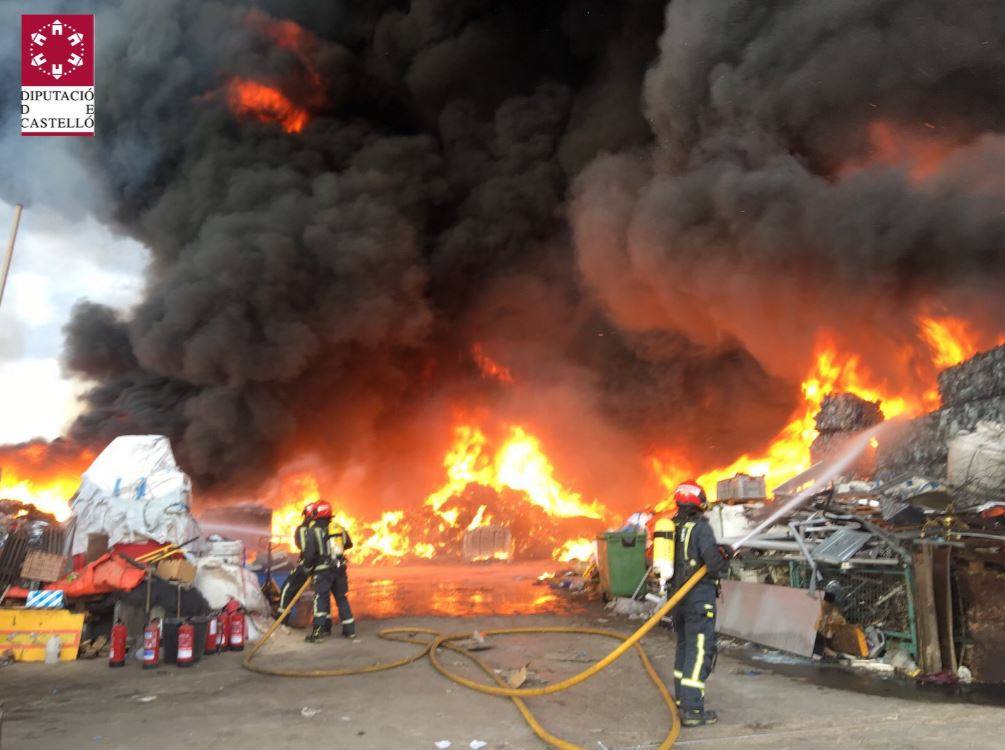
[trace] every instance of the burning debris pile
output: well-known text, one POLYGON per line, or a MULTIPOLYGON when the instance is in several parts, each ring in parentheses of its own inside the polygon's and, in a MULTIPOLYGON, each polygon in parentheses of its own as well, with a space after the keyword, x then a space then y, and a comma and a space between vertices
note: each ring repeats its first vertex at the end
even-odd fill
MULTIPOLYGON (((1001 640, 1005 625, 1000 609, 985 606, 986 597, 1005 598, 1005 378, 1005 345, 949 367, 938 379, 944 406, 897 429, 894 424, 880 434, 876 472, 860 458, 826 489, 780 523, 750 540, 737 565, 740 581, 728 583, 722 617, 725 632, 808 655, 824 648, 860 659, 883 659, 910 674, 942 673, 940 679, 997 682, 1005 678, 1001 640), (812 626, 797 632, 768 613, 782 606, 775 590, 761 587, 766 583, 807 589, 814 598, 795 600, 812 626), (731 610, 728 597, 764 608, 766 620, 755 626, 756 614, 731 610)), ((775 504, 797 490, 839 457, 854 435, 883 421, 881 405, 844 393, 825 397, 815 421, 820 433, 810 452, 819 463, 775 490, 775 504)), ((713 525, 726 539, 743 537, 771 505, 751 503, 712 510, 713 525)), ((800 621, 789 603, 786 622, 800 621)))
MULTIPOLYGON (((949 440, 961 434, 976 431, 981 422, 1005 424, 1005 346, 1000 346, 947 369, 940 374, 938 380, 942 406, 935 411, 913 420, 897 439, 884 442, 877 453, 877 477, 887 480, 908 473, 941 479, 948 479, 949 440)), ((970 493, 966 486, 958 486, 956 490, 976 503, 981 501, 979 494, 970 493)))

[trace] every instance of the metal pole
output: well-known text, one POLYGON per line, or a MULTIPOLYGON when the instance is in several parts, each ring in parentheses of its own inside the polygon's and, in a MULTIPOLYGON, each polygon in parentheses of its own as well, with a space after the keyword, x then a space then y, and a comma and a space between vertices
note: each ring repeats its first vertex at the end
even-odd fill
POLYGON ((23 208, 22 204, 17 204, 15 208, 13 224, 3 263, 2 272, 0 272, 0 304, 2 304, 2 300, 12 260, 13 252, 21 215, 23 208))

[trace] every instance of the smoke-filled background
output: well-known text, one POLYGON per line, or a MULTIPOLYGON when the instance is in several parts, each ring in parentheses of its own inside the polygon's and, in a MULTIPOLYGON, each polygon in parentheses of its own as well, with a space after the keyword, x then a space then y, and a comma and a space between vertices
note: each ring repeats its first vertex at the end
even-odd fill
MULTIPOLYGON (((1 198, 87 213, 147 246, 153 255, 141 304, 124 314, 95 302, 80 302, 66 330, 66 371, 94 383, 68 436, 92 446, 124 433, 166 433, 200 489, 226 494, 252 492, 284 466, 312 457, 379 504, 408 502, 435 487, 456 421, 531 425, 571 486, 626 508, 651 490, 645 458, 658 449, 682 451, 697 465, 722 464, 769 441, 789 415, 821 330, 850 346, 893 382, 915 386, 931 374, 902 342, 916 338, 916 314, 943 309, 990 327, 1004 322, 1005 237, 1005 5, 987 1, 899 0, 758 3, 733 0, 490 2, 486 0, 225 2, 104 2, 96 12, 97 137, 21 150, 13 118, 3 122, 1 198), (295 111, 264 119, 234 97, 238 81, 279 90, 295 111), (79 188, 46 178, 46 166, 75 164, 79 188), (509 378, 489 377, 478 353, 509 369, 509 378)), ((3 47, 0 94, 16 100, 16 52, 3 47)))

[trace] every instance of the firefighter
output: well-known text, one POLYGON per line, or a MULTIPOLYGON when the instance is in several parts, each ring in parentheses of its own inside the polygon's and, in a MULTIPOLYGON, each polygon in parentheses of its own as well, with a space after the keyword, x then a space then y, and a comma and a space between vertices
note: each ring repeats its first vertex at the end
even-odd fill
MULTIPOLYGON (((349 588, 345 553, 353 547, 353 543, 347 530, 339 524, 335 523, 329 535, 329 549, 333 562, 333 582, 330 590, 334 597, 341 625, 341 633, 344 638, 354 639, 356 635, 354 617, 347 596, 349 588)), ((329 617, 326 627, 330 634, 332 622, 329 617)))
POLYGON ((321 641, 330 631, 330 601, 331 589, 334 581, 331 556, 328 543, 329 527, 332 515, 331 505, 323 500, 314 504, 313 515, 313 522, 307 531, 304 549, 304 564, 307 571, 313 578, 314 597, 312 630, 305 640, 315 643, 321 641))
POLYGON ((303 508, 303 520, 296 528, 293 535, 294 541, 299 553, 297 565, 287 578, 281 591, 279 608, 281 613, 289 604, 291 599, 300 589, 308 578, 304 565, 304 553, 308 531, 313 521, 313 515, 315 503, 311 502, 303 508))
POLYGON ((352 544, 348 534, 341 526, 336 526, 335 533, 331 532, 332 509, 329 503, 323 500, 316 503, 314 510, 314 521, 307 534, 304 558, 306 568, 313 575, 314 597, 314 615, 312 631, 305 639, 310 642, 319 642, 331 633, 331 594, 335 594, 342 626, 342 636, 349 638, 355 638, 355 622, 347 599, 348 583, 344 553, 352 544))
POLYGON ((707 565, 708 573, 679 603, 672 614, 677 637, 674 679, 676 697, 681 710, 682 725, 690 727, 714 724, 717 720, 716 712, 704 709, 705 681, 713 670, 716 654, 715 618, 720 577, 727 572, 734 553, 730 546, 718 544, 704 512, 707 508, 707 497, 700 485, 691 480, 678 486, 674 495, 677 511, 674 520, 674 564, 668 592, 670 596, 689 579, 702 564, 707 565))

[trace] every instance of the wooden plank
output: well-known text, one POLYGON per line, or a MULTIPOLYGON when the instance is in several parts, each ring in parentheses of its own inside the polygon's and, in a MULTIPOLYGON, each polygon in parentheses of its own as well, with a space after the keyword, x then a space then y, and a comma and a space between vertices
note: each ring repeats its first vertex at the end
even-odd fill
POLYGON ((933 589, 938 630, 938 634, 943 670, 957 672, 958 664, 954 640, 952 583, 950 558, 951 550, 948 546, 941 546, 933 548, 933 589))
POLYGON ((933 552, 931 544, 922 543, 915 547, 912 554, 914 573, 914 588, 915 612, 918 642, 918 665, 924 674, 930 674, 942 671, 942 658, 939 640, 939 631, 936 611, 934 587, 933 552))

